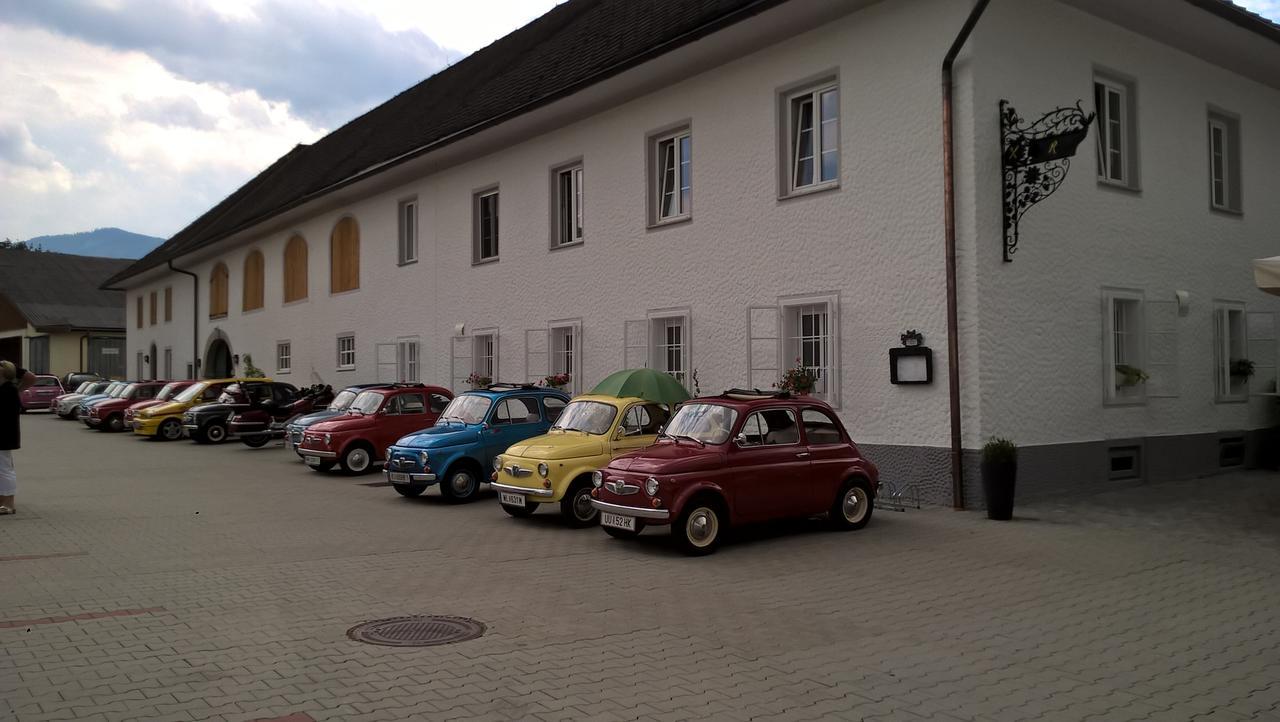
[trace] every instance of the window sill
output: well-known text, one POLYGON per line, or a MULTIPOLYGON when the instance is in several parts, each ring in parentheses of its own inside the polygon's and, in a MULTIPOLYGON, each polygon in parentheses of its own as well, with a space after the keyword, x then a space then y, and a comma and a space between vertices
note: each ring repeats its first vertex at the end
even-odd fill
POLYGON ((651 231, 679 225, 691 222, 692 219, 691 214, 684 214, 684 215, 667 218, 650 222, 646 229, 651 231))
POLYGON ((228 313, 224 313, 215 315, 211 314, 208 318, 211 320, 215 320, 224 319, 228 317, 228 313))
POLYGON ((839 190, 841 186, 839 181, 828 181, 823 183, 810 185, 788 190, 778 196, 779 202, 783 201, 839 190))
POLYGON ((264 309, 264 307, 256 307, 258 308, 247 309, 243 309, 241 313, 243 315, 250 315, 262 312, 264 309))
POLYGON ((478 266, 485 265, 498 262, 500 259, 500 257, 496 256, 492 257, 480 259, 473 259, 471 266, 478 266))
POLYGON ((332 297, 348 295, 353 294, 361 290, 359 286, 354 288, 337 291, 330 291, 330 296, 332 297))
POLYGON ((279 375, 287 375, 291 373, 291 369, 277 369, 276 374, 279 375))
POLYGON ((290 301, 286 301, 282 303, 282 307, 286 307, 295 306, 307 303, 310 299, 308 297, 304 297, 290 301))
POLYGON ((1104 178, 1097 178, 1098 187, 1137 195, 1141 195, 1142 191, 1141 186, 1133 185, 1127 183, 1111 180, 1104 178))
POLYGON ((336 372, 348 372, 353 371, 357 368, 354 366, 340 366, 336 368, 336 372))
POLYGON ((1110 398, 1104 399, 1104 407, 1112 408, 1113 407, 1129 407, 1146 406, 1148 399, 1144 396, 1139 398, 1110 398))
POLYGON ((584 245, 586 239, 581 239, 567 243, 554 243, 550 248, 551 251, 555 251, 569 248, 580 247, 584 245))
POLYGON ((1215 397, 1214 402, 1216 404, 1247 404, 1250 398, 1246 395, 1244 396, 1215 397))
POLYGON ((1228 207, 1212 205, 1211 203, 1210 210, 1213 215, 1219 215, 1231 218, 1242 218, 1244 214, 1242 210, 1235 209, 1228 207))
POLYGON ((397 266, 400 267, 418 264, 418 258, 413 259, 397 261, 397 266))

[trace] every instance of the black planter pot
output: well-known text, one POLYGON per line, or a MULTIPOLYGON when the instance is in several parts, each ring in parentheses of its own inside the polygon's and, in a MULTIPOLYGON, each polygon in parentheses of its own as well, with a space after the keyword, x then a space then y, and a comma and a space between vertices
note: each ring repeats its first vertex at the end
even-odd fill
POLYGON ((995 520, 1011 520, 1013 511, 1017 470, 1017 462, 984 462, 980 466, 988 518, 995 520))

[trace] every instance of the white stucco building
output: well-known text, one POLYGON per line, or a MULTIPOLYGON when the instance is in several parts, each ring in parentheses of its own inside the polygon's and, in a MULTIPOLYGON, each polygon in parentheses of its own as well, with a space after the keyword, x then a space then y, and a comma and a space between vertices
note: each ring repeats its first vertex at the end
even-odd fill
POLYGON ((820 389, 889 481, 917 484, 930 502, 952 503, 942 62, 967 19, 977 19, 955 62, 953 86, 958 413, 967 500, 980 499, 975 451, 993 434, 1021 444, 1020 493, 1197 474, 1253 460, 1276 413, 1274 399, 1250 395, 1275 389, 1278 300, 1253 288, 1249 260, 1280 253, 1280 28, 1221 0, 992 0, 978 17, 964 0, 615 0, 570 2, 309 146, 300 146, 109 284, 128 290, 130 369, 143 376, 217 375, 251 354, 257 367, 294 384, 413 379, 460 387, 473 370, 500 380, 531 381, 568 370, 579 392, 618 368, 648 365, 671 371, 706 394, 744 385, 767 387, 798 358, 821 374, 820 389), (1062 105, 1101 111, 1057 192, 1025 213, 1013 262, 1003 261, 1000 100, 1031 121, 1062 105), (892 385, 888 353, 911 328, 934 350, 932 384, 892 385), (1255 362, 1248 380, 1228 373, 1240 358, 1255 362), (173 314, 144 314, 155 298, 173 314))

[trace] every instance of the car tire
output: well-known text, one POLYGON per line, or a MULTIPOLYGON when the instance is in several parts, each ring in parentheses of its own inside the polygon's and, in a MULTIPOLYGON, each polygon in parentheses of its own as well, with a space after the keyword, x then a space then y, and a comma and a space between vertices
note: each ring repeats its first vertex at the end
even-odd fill
POLYGON ((464 464, 451 467, 440 483, 440 490, 443 497, 452 503, 462 503, 471 501, 475 499, 479 491, 480 482, 474 469, 464 464))
POLYGON ((701 556, 711 554, 718 548, 726 530, 727 515, 718 501, 704 497, 689 501, 672 528, 672 533, 682 551, 691 556, 701 556))
POLYGON ((828 515, 832 525, 836 530, 857 530, 865 527, 870 520, 874 509, 874 496, 867 481, 856 477, 846 482, 834 501, 828 515))
POLYGON ((362 475, 369 472, 374 467, 374 452, 364 444, 357 443, 351 445, 342 453, 339 463, 345 473, 352 475, 362 475))
POLYGON ((619 539, 633 539, 639 536, 642 532, 645 526, 644 522, 640 519, 636 519, 636 530, 628 530, 602 525, 601 527, 605 533, 614 538, 619 539))
POLYGON ((405 497, 417 497, 423 494, 427 490, 427 485, 412 485, 396 484, 392 486, 398 494, 405 497))
POLYGON ((500 504, 503 510, 509 515, 516 518, 528 518, 535 512, 540 505, 539 503, 526 501, 525 507, 517 507, 504 504, 500 504))
POLYGON ((261 434, 259 435, 249 435, 241 437, 241 441, 247 446, 251 448, 260 448, 264 446, 269 442, 270 438, 267 434, 261 434))
POLYGON ((592 484, 587 479, 578 479, 570 488, 560 503, 561 514, 568 526, 575 528, 583 528, 599 524, 599 512, 591 503, 592 484))
POLYGON ((114 433, 118 433, 124 430, 124 423, 122 415, 113 415, 99 424, 99 429, 114 433))
POLYGON ((183 428, 181 422, 177 419, 171 418, 163 421, 157 429, 156 438, 168 441, 174 441, 182 438, 183 428))
POLYGON ((227 427, 223 424, 215 422, 208 425, 203 429, 202 434, 205 442, 212 444, 220 444, 227 439, 227 427))

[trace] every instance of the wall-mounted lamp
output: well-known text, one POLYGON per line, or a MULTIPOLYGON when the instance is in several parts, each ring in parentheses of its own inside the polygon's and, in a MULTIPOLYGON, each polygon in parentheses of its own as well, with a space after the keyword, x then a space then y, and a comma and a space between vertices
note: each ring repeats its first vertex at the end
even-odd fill
POLYGON ((148 353, 148 355, 143 356, 144 363, 148 363, 149 364, 151 360, 148 353))
POLYGON ((910 330, 900 335, 902 347, 890 349, 891 383, 896 385, 927 384, 932 383, 932 350, 923 345, 923 335, 915 330, 910 330))
POLYGON ((239 365, 240 363, 240 358, 239 354, 234 354, 233 357, 233 365, 239 365))
POLYGON ((455 323, 454 336, 461 336, 465 335, 465 323, 455 323))
POLYGON ((1176 290, 1175 293, 1177 304, 1178 315, 1186 317, 1190 311, 1191 295, 1189 292, 1181 290, 1176 290))

